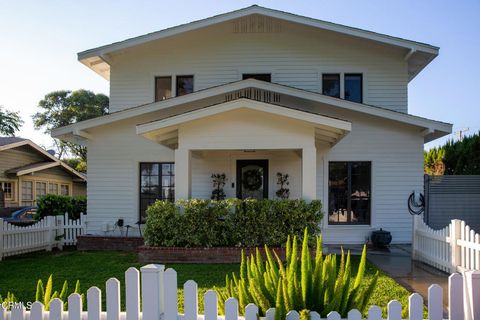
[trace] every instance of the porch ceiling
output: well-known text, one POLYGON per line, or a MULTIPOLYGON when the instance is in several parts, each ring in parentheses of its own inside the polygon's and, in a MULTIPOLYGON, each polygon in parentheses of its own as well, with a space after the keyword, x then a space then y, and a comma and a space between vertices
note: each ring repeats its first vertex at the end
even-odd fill
POLYGON ((209 106, 163 119, 137 125, 136 130, 137 134, 173 149, 177 149, 178 145, 179 127, 185 123, 196 120, 239 109, 248 109, 267 113, 278 116, 284 117, 301 121, 314 128, 315 142, 318 144, 325 144, 332 147, 335 144, 351 131, 351 123, 347 121, 291 108, 245 98, 241 98, 235 100, 209 106))

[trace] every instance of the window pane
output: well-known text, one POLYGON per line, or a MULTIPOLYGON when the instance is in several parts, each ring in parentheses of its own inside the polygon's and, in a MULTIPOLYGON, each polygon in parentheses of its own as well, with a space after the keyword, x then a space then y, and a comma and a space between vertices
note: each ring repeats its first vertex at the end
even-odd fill
POLYGON ((360 74, 345 74, 345 100, 348 100, 354 102, 362 103, 362 75, 360 74))
POLYGON ((52 194, 58 194, 58 184, 53 183, 49 183, 49 192, 47 193, 52 194))
POLYGON ((69 194, 69 185, 61 185, 61 195, 63 195, 68 196, 69 194))
POLYGON ((33 182, 31 181, 23 181, 22 184, 22 200, 26 201, 30 201, 33 200, 33 182))
POLYGON ((253 79, 259 80, 262 81, 271 82, 271 74, 262 74, 258 73, 260 74, 243 74, 242 78, 243 80, 252 78, 253 79))
POLYGON ((157 200, 163 200, 174 201, 174 164, 168 163, 140 163, 140 219, 144 220, 146 216, 146 209, 157 200))
POLYGON ((176 87, 176 96, 180 96, 194 92, 193 91, 193 77, 194 76, 191 75, 187 76, 177 76, 176 87))
POLYGON ((334 224, 370 224, 371 196, 371 162, 329 162, 329 223, 334 224))
POLYGON ((369 224, 370 200, 370 185, 371 175, 370 170, 371 170, 369 162, 352 162, 351 165, 351 210, 352 216, 351 218, 352 222, 369 224))
POLYGON ((322 79, 322 93, 325 95, 338 98, 340 97, 340 75, 338 74, 323 74, 322 79))
POLYGON ((47 191, 47 183, 43 182, 36 182, 36 195, 37 199, 42 196, 46 195, 47 191))
POLYGON ((2 188, 4 196, 4 199, 13 199, 13 186, 11 182, 0 182, 0 188, 2 188))
POLYGON ((344 223, 348 222, 348 167, 346 162, 330 162, 329 171, 329 222, 334 223, 344 223))
POLYGON ((169 75, 168 77, 156 77, 155 80, 155 101, 159 101, 171 98, 171 93, 172 79, 169 75))

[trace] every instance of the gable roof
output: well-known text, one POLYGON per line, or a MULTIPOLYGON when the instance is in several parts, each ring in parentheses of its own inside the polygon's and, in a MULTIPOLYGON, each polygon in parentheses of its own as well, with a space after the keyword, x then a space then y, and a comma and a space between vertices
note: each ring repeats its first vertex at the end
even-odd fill
POLYGON ((405 49, 405 59, 408 63, 409 67, 409 80, 413 79, 416 75, 438 55, 439 48, 428 44, 392 36, 321 20, 263 7, 256 5, 180 25, 117 42, 91 49, 78 53, 78 60, 108 80, 110 76, 110 67, 108 54, 125 49, 168 37, 175 36, 182 33, 204 28, 216 24, 252 15, 261 15, 285 21, 334 32, 387 45, 405 49))
POLYGON ((28 146, 32 148, 37 152, 43 155, 48 161, 30 164, 25 166, 20 167, 7 170, 7 172, 16 174, 21 175, 50 168, 59 166, 71 174, 77 177, 83 181, 86 181, 86 177, 63 162, 55 157, 39 146, 30 140, 18 137, 0 137, 0 152, 6 150, 15 148, 23 146, 28 146))
POLYGON ((142 124, 136 125, 136 133, 171 148, 176 148, 178 145, 178 128, 181 124, 214 116, 223 113, 227 113, 238 109, 255 111, 284 117, 303 122, 315 128, 315 138, 332 146, 342 139, 342 138, 352 130, 352 124, 348 121, 339 119, 312 112, 308 112, 294 108, 263 102, 243 97, 237 99, 217 104, 186 112, 159 120, 152 121, 142 124))
POLYGON ((451 124, 424 118, 375 106, 357 103, 324 95, 319 93, 304 90, 283 85, 261 81, 253 79, 247 79, 197 91, 189 94, 168 99, 122 110, 100 117, 84 121, 56 129, 52 130, 52 136, 57 138, 68 139, 68 136, 79 138, 88 139, 90 135, 85 130, 150 113, 163 110, 169 110, 173 107, 181 105, 189 104, 213 97, 237 92, 241 90, 252 89, 258 89, 268 91, 277 94, 329 105, 342 109, 361 113, 419 127, 427 130, 424 141, 428 142, 446 134, 451 133, 452 126, 451 124))

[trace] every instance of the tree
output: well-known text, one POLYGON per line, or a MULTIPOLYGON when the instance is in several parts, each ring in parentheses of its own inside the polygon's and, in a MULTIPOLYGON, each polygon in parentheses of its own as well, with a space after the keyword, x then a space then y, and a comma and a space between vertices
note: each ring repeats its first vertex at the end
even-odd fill
POLYGON ((464 138, 460 141, 456 141, 450 140, 443 146, 433 148, 428 151, 424 152, 424 170, 426 174, 433 175, 476 175, 480 174, 480 132, 478 133, 464 138))
MULTIPOLYGON (((44 129, 45 133, 50 134, 52 130, 63 126, 101 116, 108 113, 109 97, 103 94, 96 94, 90 91, 81 89, 73 92, 65 90, 52 92, 48 94, 38 103, 38 107, 43 110, 36 113, 33 117, 34 125, 36 129, 44 129)), ((54 139, 59 153, 59 158, 62 158, 68 151, 85 162, 87 152, 86 147, 66 141, 54 139)))
POLYGON ((85 161, 79 158, 66 158, 62 159, 62 161, 69 166, 77 171, 85 173, 87 172, 87 165, 85 161))
POLYGON ((1 105, 0 108, 0 135, 12 136, 16 135, 15 134, 20 128, 23 123, 23 121, 20 117, 19 112, 15 112, 7 110, 5 108, 5 111, 1 105))

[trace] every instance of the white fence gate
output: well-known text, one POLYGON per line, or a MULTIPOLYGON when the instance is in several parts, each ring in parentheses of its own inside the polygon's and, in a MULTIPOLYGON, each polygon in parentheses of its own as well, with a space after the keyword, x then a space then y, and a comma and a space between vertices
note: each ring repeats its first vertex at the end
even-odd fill
POLYGON ((440 230, 434 230, 427 225, 424 221, 423 216, 414 216, 413 246, 412 255, 414 260, 418 260, 444 271, 449 272, 461 272, 471 270, 480 270, 480 236, 463 221, 459 220, 452 220, 448 226, 440 230))
MULTIPOLYGON (((7 306, 0 306, 0 320, 52 319, 71 320, 160 320, 236 320, 240 319, 251 320, 258 320, 259 310, 257 306, 253 304, 247 305, 244 311, 244 316, 239 317, 239 305, 237 299, 229 298, 225 303, 224 315, 219 315, 218 300, 217 292, 210 290, 204 294, 204 315, 198 315, 198 295, 197 284, 191 279, 184 284, 184 314, 178 314, 177 272, 172 269, 164 270, 164 265, 146 265, 139 270, 131 267, 125 273, 125 295, 122 299, 126 302, 126 311, 122 311, 120 302, 122 294, 120 288, 120 281, 115 278, 109 279, 106 283, 106 308, 102 307, 102 291, 96 287, 89 288, 86 295, 86 301, 87 310, 83 310, 82 297, 78 294, 71 294, 68 298, 68 311, 64 310, 63 301, 54 298, 50 305, 50 311, 45 311, 45 307, 39 302, 32 303, 30 310, 26 310, 26 305, 21 303, 12 305, 11 310, 7 311, 7 306)), ((452 274, 449 278, 449 320, 480 319, 480 272, 470 272, 465 275, 465 279, 459 274, 452 274), (466 280, 465 291, 466 296, 464 300, 464 280, 466 280)), ((442 288, 437 285, 431 285, 428 291, 428 319, 437 320, 443 319, 443 299, 442 288)), ((409 297, 409 312, 408 319, 417 320, 423 319, 424 303, 421 295, 414 293, 409 297)), ((399 301, 393 300, 387 304, 388 319, 395 320, 402 319, 402 307, 399 301)), ((368 310, 368 320, 382 320, 382 309, 377 306, 371 306, 368 310)), ((354 309, 348 313, 348 320, 358 320, 363 319, 361 313, 354 309)), ((299 320, 299 315, 297 311, 290 311, 286 316, 286 320, 299 320)), ((333 320, 341 320, 340 315, 334 311, 329 313, 326 319, 333 320)), ((275 315, 275 308, 266 311, 266 320, 273 320, 275 315)), ((310 312, 310 320, 321 320, 320 315, 315 312, 310 312)))
POLYGON ((82 213, 79 219, 75 220, 69 219, 67 213, 63 216, 46 216, 39 221, 32 225, 26 226, 18 226, 5 221, 0 218, 0 261, 3 257, 21 254, 29 252, 45 250, 50 251, 55 247, 61 249, 63 248, 63 245, 75 245, 77 241, 77 236, 81 234, 85 233, 86 221, 86 216, 82 213))

